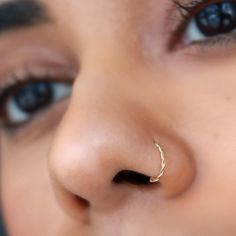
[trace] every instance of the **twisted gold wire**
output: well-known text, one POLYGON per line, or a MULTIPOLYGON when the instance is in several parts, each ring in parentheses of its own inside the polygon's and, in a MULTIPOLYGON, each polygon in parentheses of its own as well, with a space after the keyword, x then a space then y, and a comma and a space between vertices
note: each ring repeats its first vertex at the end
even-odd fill
POLYGON ((159 175, 151 177, 150 178, 150 183, 155 183, 159 182, 160 179, 163 175, 165 171, 166 166, 165 157, 162 147, 155 141, 154 142, 155 146, 158 150, 160 152, 161 162, 161 166, 160 170, 159 175))

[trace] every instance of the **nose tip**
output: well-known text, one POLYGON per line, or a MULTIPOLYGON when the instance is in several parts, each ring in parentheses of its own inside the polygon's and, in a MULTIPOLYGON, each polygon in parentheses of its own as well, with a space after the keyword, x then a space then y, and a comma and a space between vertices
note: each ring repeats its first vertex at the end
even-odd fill
MULTIPOLYGON (((56 147, 62 147, 59 149, 51 150, 51 155, 50 162, 51 170, 57 181, 70 195, 76 196, 89 202, 90 206, 104 207, 114 205, 124 201, 129 194, 131 189, 123 191, 118 185, 143 185, 150 184, 148 172, 149 174, 152 165, 149 158, 149 160, 143 156, 150 157, 153 153, 152 147, 142 155, 144 144, 140 144, 138 145, 126 140, 125 137, 117 139, 119 137, 102 140, 104 135, 100 135, 100 139, 89 137, 87 140, 84 136, 82 140, 75 139, 69 141, 68 145, 57 140, 55 146, 56 147), (138 146, 140 147, 135 149, 134 146, 138 146), (134 150, 138 150, 137 154, 134 150)), ((154 160, 158 163, 158 159, 154 160)))
MULTIPOLYGON (((139 192, 137 189, 141 186, 151 185, 150 180, 150 176, 156 176, 160 173, 161 161, 161 157, 150 136, 143 133, 125 135, 125 131, 123 130, 112 135, 110 131, 107 133, 102 129, 95 132, 90 132, 86 128, 86 134, 74 135, 76 132, 67 133, 68 129, 65 130, 61 129, 55 140, 51 152, 49 164, 56 194, 62 206, 71 214, 76 215, 81 214, 81 210, 86 208, 103 209, 116 208, 128 202, 129 198, 139 192), (136 137, 143 137, 138 139, 136 137)), ((165 157, 166 166, 165 171, 158 184, 155 184, 155 190, 153 194, 159 194, 164 193, 163 196, 169 198, 180 194, 186 191, 193 181, 195 176, 195 166, 192 157, 191 151, 186 144, 173 134, 167 135, 162 135, 159 131, 158 135, 165 157)), ((144 194, 152 188, 145 188, 144 194)))

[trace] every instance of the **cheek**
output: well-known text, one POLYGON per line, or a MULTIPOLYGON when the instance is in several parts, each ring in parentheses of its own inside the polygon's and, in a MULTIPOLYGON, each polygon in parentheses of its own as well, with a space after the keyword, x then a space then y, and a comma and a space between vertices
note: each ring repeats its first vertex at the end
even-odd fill
POLYGON ((29 202, 29 197, 26 191, 25 196, 21 195, 15 192, 15 196, 17 196, 15 199, 11 197, 3 202, 4 206, 4 213, 8 231, 9 234, 13 236, 16 235, 20 236, 23 235, 27 236, 34 235, 38 236, 40 235, 44 235, 44 232, 48 227, 46 223, 41 220, 44 219, 49 215, 47 211, 42 212, 39 208, 37 201, 32 201, 32 197, 29 202))
POLYGON ((20 148, 20 145, 12 145, 8 142, 4 142, 2 156, 2 196, 4 215, 9 233, 12 236, 16 235, 19 236, 30 236, 34 235, 37 236, 47 235, 49 230, 53 229, 54 220, 60 216, 61 214, 57 208, 51 188, 47 168, 47 156, 49 139, 42 142, 39 142, 29 145, 20 148))

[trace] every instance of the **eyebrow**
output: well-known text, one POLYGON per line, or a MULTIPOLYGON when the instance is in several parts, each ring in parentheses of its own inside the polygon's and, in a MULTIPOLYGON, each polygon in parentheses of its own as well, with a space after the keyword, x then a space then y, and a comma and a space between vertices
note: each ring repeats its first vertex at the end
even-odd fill
POLYGON ((13 30, 14 30, 27 27, 37 26, 35 25, 46 23, 51 21, 51 19, 48 14, 45 7, 40 3, 34 0, 12 0, 8 2, 0 3, 0 34, 13 30))

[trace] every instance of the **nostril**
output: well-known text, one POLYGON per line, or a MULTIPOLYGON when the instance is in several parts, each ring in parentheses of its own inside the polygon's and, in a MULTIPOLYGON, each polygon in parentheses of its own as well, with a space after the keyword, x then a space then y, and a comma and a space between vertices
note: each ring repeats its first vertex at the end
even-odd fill
POLYGON ((113 182, 119 184, 123 182, 127 182, 131 184, 138 185, 145 185, 150 184, 150 177, 140 173, 133 171, 127 170, 123 170, 116 174, 117 175, 113 178, 113 182))
POLYGON ((84 208, 86 208, 90 206, 89 200, 88 202, 86 199, 85 199, 81 197, 77 196, 78 201, 79 201, 81 206, 84 208))
POLYGON ((75 202, 77 206, 81 209, 86 209, 90 207, 90 202, 87 200, 79 196, 75 195, 71 195, 72 198, 70 199, 73 200, 74 204, 75 202))

